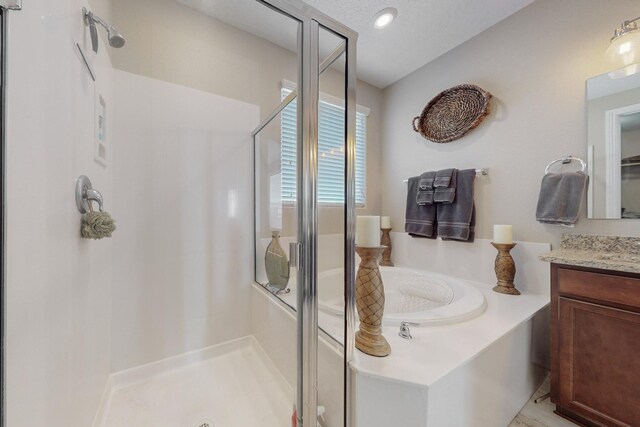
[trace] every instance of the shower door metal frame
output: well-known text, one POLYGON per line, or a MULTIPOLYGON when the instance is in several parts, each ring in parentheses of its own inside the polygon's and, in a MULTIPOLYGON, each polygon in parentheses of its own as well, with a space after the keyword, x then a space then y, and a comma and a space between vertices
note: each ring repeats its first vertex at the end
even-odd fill
MULTIPOLYGON (((319 31, 323 29, 333 33, 344 40, 344 49, 346 53, 345 78, 345 199, 344 220, 345 228, 344 251, 344 281, 345 309, 343 375, 344 427, 353 425, 352 403, 353 388, 349 364, 353 356, 355 323, 355 156, 356 84, 355 72, 357 33, 340 23, 299 0, 256 0, 265 5, 298 21, 298 105, 297 113, 298 133, 297 172, 298 242, 301 246, 297 278, 297 283, 302 285, 297 292, 297 386, 296 403, 299 427, 316 427, 317 408, 318 326, 317 278, 318 234, 317 186, 318 176, 318 123, 319 77, 326 67, 321 67, 319 56, 319 31)), ((254 130, 254 136, 281 112, 294 97, 288 97, 254 130)), ((333 62, 339 55, 332 54, 322 65, 328 61, 333 62)))
POLYGON ((0 249, 1 264, 0 271, 1 339, 0 337, 2 355, 0 365, 1 384, 0 393, 1 406, 0 425, 6 425, 6 368, 5 364, 6 336, 6 236, 6 139, 7 133, 6 129, 7 81, 7 72, 8 20, 8 10, 21 10, 21 0, 16 1, 0 1, 0 187, 1 191, 0 214, 0 221, 2 226, 0 249))
POLYGON ((5 389, 6 380, 5 359, 6 321, 6 282, 5 278, 6 274, 6 163, 6 90, 6 58, 7 12, 5 8, 0 5, 0 120, 0 172, 1 204, 0 208, 1 226, 2 228, 0 250, 1 258, 1 275, 0 279, 1 297, 1 347, 2 355, 0 364, 1 378, 1 386, 0 390, 1 408, 0 424, 6 425, 6 412, 5 404, 6 400, 5 389))

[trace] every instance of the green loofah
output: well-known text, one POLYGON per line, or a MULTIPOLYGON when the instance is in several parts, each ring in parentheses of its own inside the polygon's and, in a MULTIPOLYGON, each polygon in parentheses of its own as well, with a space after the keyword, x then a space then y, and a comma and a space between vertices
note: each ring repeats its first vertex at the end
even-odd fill
POLYGON ((105 237, 111 237, 114 230, 116 229, 115 222, 108 212, 90 212, 82 216, 82 220, 81 233, 82 237, 88 239, 101 239, 105 237))

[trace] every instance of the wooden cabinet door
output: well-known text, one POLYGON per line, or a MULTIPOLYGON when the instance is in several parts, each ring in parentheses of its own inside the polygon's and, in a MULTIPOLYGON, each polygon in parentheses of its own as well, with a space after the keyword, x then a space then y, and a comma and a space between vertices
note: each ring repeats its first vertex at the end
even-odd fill
POLYGON ((606 426, 640 426, 640 314, 565 298, 559 298, 558 342, 559 346, 559 388, 558 405, 599 425, 606 426))

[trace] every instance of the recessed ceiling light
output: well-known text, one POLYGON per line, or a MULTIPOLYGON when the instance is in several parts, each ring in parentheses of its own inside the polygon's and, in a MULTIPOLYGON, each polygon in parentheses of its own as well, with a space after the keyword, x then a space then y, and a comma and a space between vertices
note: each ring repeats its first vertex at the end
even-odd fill
POLYGON ((375 15, 374 22, 374 28, 381 29, 387 26, 394 20, 398 13, 397 9, 392 7, 388 7, 380 11, 375 15))

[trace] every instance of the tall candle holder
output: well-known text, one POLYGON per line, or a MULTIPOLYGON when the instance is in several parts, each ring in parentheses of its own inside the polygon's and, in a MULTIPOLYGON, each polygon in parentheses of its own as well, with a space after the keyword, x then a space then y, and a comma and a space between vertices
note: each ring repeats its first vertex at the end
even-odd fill
POLYGON ((377 260, 385 249, 384 246, 371 248, 356 246, 356 252, 361 259, 356 278, 356 304, 360 322, 359 329, 355 335, 355 345, 358 350, 370 355, 380 357, 388 356, 391 352, 391 347, 383 336, 381 327, 384 310, 385 298, 383 282, 379 270, 377 260))
POLYGON ((497 284, 493 289, 493 291, 500 293, 512 295, 520 295, 520 291, 515 287, 514 280, 516 272, 516 265, 510 253, 511 249, 517 245, 515 243, 507 244, 498 243, 490 242, 498 251, 495 261, 495 272, 498 280, 497 284))
POLYGON ((382 259, 379 264, 381 266, 394 266, 394 264, 391 260, 392 246, 390 235, 391 228, 381 228, 382 232, 380 244, 381 246, 386 247, 382 253, 382 259))

